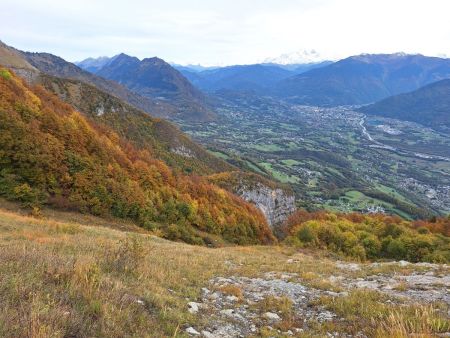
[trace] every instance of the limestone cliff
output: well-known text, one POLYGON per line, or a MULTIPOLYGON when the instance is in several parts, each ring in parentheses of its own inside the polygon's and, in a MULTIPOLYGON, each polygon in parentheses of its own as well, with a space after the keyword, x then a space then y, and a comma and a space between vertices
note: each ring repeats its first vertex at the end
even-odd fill
POLYGON ((256 174, 240 172, 223 173, 210 176, 210 180, 216 184, 236 194, 245 200, 254 204, 262 211, 272 229, 287 219, 288 216, 294 212, 296 208, 295 203, 295 197, 292 191, 286 188, 283 188, 273 182, 266 179, 256 174))
POLYGON ((254 204, 264 213, 269 224, 272 228, 281 223, 291 214, 295 211, 295 199, 294 195, 280 188, 272 188, 261 183, 257 183, 252 188, 248 188, 244 185, 235 192, 245 200, 254 204))

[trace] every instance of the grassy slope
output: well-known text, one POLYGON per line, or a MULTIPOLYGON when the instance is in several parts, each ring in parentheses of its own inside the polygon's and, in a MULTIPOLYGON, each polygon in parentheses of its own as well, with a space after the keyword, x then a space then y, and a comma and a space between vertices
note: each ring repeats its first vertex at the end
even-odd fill
MULTIPOLYGON (((30 217, 20 212, 15 205, 0 200, 0 337, 61 337, 65 336, 90 337, 160 337, 183 336, 186 326, 201 326, 203 319, 188 313, 187 302, 198 298, 201 287, 207 286, 207 281, 214 276, 259 276, 265 272, 271 271, 300 273, 307 285, 328 288, 322 277, 340 274, 332 260, 317 253, 299 253, 290 248, 278 247, 231 247, 212 249, 165 241, 146 233, 130 224, 71 213, 43 210, 44 218, 38 219, 30 217), (298 263, 289 265, 288 259, 294 259, 298 263)), ((427 333, 432 325, 433 316, 422 314, 423 307, 412 305, 408 307, 380 303, 381 297, 372 292, 357 291, 335 303, 330 297, 319 301, 349 320, 347 331, 363 330, 371 336, 385 337, 412 324, 427 333), (379 318, 378 322, 371 318, 379 318)), ((327 331, 341 329, 327 324, 313 328, 312 334, 322 336, 327 331)), ((410 268, 399 268, 398 273, 406 273, 410 268)), ((381 269, 378 273, 388 272, 381 269)), ((355 272, 345 271, 349 275, 355 272)))

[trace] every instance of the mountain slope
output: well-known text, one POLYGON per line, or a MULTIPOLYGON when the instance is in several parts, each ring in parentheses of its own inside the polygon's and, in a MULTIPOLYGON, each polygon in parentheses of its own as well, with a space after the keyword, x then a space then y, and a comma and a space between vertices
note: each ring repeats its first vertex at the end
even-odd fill
POLYGON ((133 91, 148 98, 155 98, 167 101, 176 105, 179 110, 177 117, 185 119, 196 120, 210 120, 214 118, 215 114, 208 105, 206 97, 197 89, 178 71, 161 59, 157 58, 147 58, 140 61, 138 58, 129 56, 125 54, 120 54, 112 59, 99 70, 96 74, 102 77, 118 82, 133 91))
POLYGON ((0 65, 7 67, 14 70, 17 74, 31 81, 39 74, 39 70, 33 66, 22 56, 20 52, 13 48, 7 45, 0 41, 0 65))
POLYGON ((236 167, 213 155, 205 149, 194 142, 171 123, 161 119, 152 118, 146 114, 122 102, 118 99, 95 88, 79 81, 56 78, 46 75, 41 75, 38 82, 45 87, 98 123, 106 125, 119 135, 126 138, 139 148, 150 149, 157 158, 162 160, 176 172, 198 175, 209 175, 217 173, 222 173, 229 178, 226 185, 214 183, 256 205, 264 214, 270 226, 276 227, 295 210, 295 199, 287 187, 281 187, 259 176, 242 171, 236 172, 236 167), (239 175, 239 180, 230 179, 234 175, 239 175), (258 202, 256 202, 255 194, 256 193, 258 202), (253 189, 257 185, 259 189, 253 189))
POLYGON ((124 137, 127 137, 138 146, 151 148, 158 157, 174 168, 183 172, 201 174, 209 174, 234 169, 225 162, 213 156, 203 148, 191 140, 170 123, 164 120, 152 118, 147 114, 122 101, 114 95, 116 86, 121 87, 125 92, 129 92, 127 89, 111 81, 92 75, 57 57, 47 54, 33 55, 33 61, 42 68, 54 74, 61 74, 74 79, 61 78, 47 74, 34 67, 25 59, 24 54, 4 44, 0 44, 0 65, 8 66, 32 83, 42 85, 48 90, 56 94, 59 98, 100 123, 105 123, 117 133, 124 137), (105 92, 96 87, 107 87, 105 92), (45 66, 41 63, 46 59, 45 66), (51 68, 55 65, 60 67, 51 68))
POLYGON ((415 91, 390 97, 376 103, 360 108, 360 111, 369 114, 416 122, 434 128, 450 128, 450 79, 446 79, 430 84, 415 91))
POLYGON ((126 137, 137 146, 151 149, 158 158, 162 160, 172 168, 179 170, 185 173, 206 174, 231 170, 236 170, 224 161, 212 155, 202 147, 197 144, 184 134, 173 124, 158 118, 153 118, 141 111, 121 101, 113 96, 99 90, 95 87, 76 80, 63 79, 43 74, 39 78, 39 83, 84 114, 99 123, 106 124, 122 137, 126 137))
POLYGON ((193 178, 174 173, 167 165, 155 158, 150 149, 139 148, 104 125, 94 123, 41 87, 31 87, 5 68, 0 68, 0 75, 0 184, 0 195, 19 201, 26 205, 33 206, 45 203, 58 207, 68 208, 103 216, 113 216, 132 220, 146 228, 158 228, 169 238, 183 240, 194 243, 203 243, 217 236, 234 243, 258 243, 271 241, 273 237, 262 214, 254 206, 198 177, 193 178))
POLYGON ((161 103, 146 97, 134 93, 125 87, 113 81, 108 80, 90 73, 59 57, 48 53, 40 53, 20 52, 24 59, 40 71, 47 74, 58 77, 78 80, 92 85, 100 89, 125 101, 126 102, 155 116, 166 117, 176 113, 176 108, 168 104, 161 103))
POLYGON ((326 106, 331 105, 345 105, 370 103, 394 95, 414 90, 427 84, 450 77, 450 59, 444 59, 419 55, 389 54, 382 54, 378 55, 362 55, 350 57, 327 66, 309 71, 305 73, 283 80, 276 85, 273 90, 274 94, 289 100, 295 103, 326 106))

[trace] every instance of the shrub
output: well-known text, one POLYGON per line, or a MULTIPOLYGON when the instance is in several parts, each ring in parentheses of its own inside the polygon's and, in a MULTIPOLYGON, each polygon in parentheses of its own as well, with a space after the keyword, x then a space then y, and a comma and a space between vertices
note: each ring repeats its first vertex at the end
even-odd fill
POLYGON ((301 210, 298 216, 294 215, 283 225, 288 235, 284 240, 285 244, 299 246, 306 245, 326 249, 339 254, 355 258, 359 260, 383 258, 408 260, 414 262, 424 261, 443 262, 450 262, 450 239, 442 233, 446 231, 446 220, 437 218, 432 227, 423 221, 408 222, 396 217, 382 215, 344 214, 307 213, 301 210), (432 229, 438 233, 433 233, 432 229))
POLYGON ((306 225, 305 225, 301 227, 301 229, 297 232, 297 236, 302 242, 307 243, 315 242, 317 238, 310 226, 306 225))
POLYGON ((107 257, 107 262, 110 268, 114 271, 121 273, 135 273, 139 268, 145 256, 144 246, 140 239, 136 236, 130 236, 126 238, 121 240, 116 250, 109 251, 107 257))
POLYGON ((32 188, 26 183, 14 187, 13 191, 13 195, 15 199, 22 203, 23 207, 31 207, 35 206, 40 203, 39 192, 32 188))
POLYGON ((11 74, 8 70, 4 69, 0 69, 0 77, 1 77, 6 80, 10 80, 11 78, 11 74))

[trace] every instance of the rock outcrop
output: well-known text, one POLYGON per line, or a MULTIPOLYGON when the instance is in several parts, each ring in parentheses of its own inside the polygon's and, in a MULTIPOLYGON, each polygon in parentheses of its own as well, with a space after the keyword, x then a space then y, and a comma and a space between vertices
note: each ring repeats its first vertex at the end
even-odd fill
POLYGON ((280 188, 272 188, 261 183, 257 183, 250 187, 242 186, 235 192, 245 200, 254 204, 263 212, 269 224, 272 228, 286 220, 288 216, 294 212, 296 208, 295 205, 295 199, 294 195, 280 188))
POLYGON ((272 230, 276 230, 277 226, 286 220, 296 209, 294 193, 288 188, 282 186, 259 175, 252 173, 239 171, 221 173, 209 176, 209 180, 213 183, 239 196, 246 201, 256 205, 264 215, 272 230))

